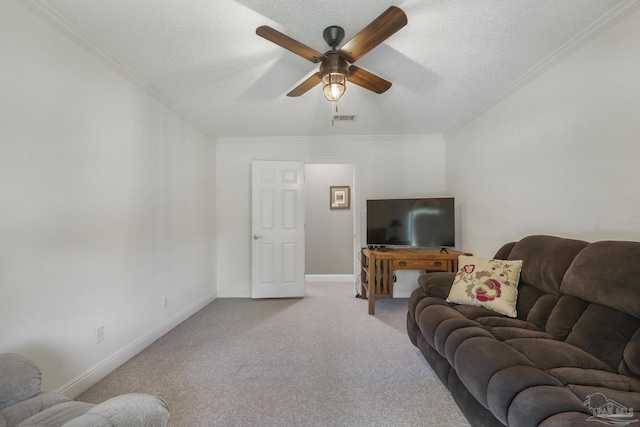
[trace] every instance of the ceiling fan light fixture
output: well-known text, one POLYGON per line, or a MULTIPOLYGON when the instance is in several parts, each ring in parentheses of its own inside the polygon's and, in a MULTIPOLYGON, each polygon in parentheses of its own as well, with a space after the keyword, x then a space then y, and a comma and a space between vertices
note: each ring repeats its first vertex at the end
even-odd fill
POLYGON ((346 82, 349 75, 349 65, 346 60, 340 57, 338 51, 334 50, 324 53, 327 59, 320 65, 320 74, 323 86, 323 92, 327 100, 332 101, 337 101, 342 97, 346 89, 346 82))
POLYGON ((325 98, 330 101, 338 101, 343 95, 346 90, 346 86, 347 76, 343 74, 339 73, 329 73, 322 76, 323 86, 323 90, 325 98))

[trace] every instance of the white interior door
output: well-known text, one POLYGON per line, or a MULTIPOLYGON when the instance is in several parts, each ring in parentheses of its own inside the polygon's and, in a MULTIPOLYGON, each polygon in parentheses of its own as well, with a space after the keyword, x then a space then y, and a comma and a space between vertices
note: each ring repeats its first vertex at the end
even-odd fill
POLYGON ((305 198, 304 183, 304 163, 297 162, 265 161, 252 161, 252 298, 270 298, 303 297, 304 293, 305 256, 304 247, 305 234, 304 229, 305 198))

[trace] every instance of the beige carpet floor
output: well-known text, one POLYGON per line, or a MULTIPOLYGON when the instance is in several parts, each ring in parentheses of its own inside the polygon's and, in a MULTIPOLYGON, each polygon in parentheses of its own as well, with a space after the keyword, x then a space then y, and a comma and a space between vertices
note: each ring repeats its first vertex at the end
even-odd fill
POLYGON ((251 426, 469 426, 447 390, 439 381, 418 350, 410 343, 405 327, 407 299, 385 299, 376 301, 376 315, 367 315, 367 301, 353 297, 353 284, 325 284, 307 284, 305 298, 262 300, 240 299, 218 299, 194 315, 81 395, 77 399, 96 403, 119 394, 130 392, 145 392, 160 396, 168 403, 171 414, 171 427, 251 426))

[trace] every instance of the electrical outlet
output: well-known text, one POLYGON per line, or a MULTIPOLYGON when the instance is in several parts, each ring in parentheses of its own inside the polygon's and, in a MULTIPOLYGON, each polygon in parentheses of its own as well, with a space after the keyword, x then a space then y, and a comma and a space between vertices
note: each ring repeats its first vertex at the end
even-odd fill
POLYGON ((168 297, 164 296, 162 299, 162 305, 163 309, 166 309, 168 306, 168 297))
POLYGON ((96 329, 96 343, 101 343, 104 339, 104 326, 101 326, 96 329))

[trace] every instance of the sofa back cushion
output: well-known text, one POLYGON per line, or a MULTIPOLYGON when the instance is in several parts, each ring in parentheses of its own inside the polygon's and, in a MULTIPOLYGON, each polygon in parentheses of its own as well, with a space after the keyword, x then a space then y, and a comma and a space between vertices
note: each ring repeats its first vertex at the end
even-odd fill
POLYGON ((517 313, 519 319, 528 321, 537 326, 541 331, 544 327, 548 314, 538 312, 539 316, 531 316, 531 311, 535 305, 538 310, 540 308, 538 302, 540 298, 549 294, 546 294, 537 288, 528 284, 523 283, 521 279, 518 288, 518 298, 516 304, 517 313))
POLYGON ((640 254, 640 242, 608 241, 600 241, 592 244, 580 252, 567 272, 561 286, 562 293, 580 298, 586 301, 603 305, 623 312, 633 317, 640 318, 640 254))
MULTIPOLYGON (((599 304, 591 303, 584 311, 568 336, 566 342, 582 349, 594 356, 606 364, 611 371, 620 372, 621 364, 626 347, 640 326, 640 320, 617 310, 599 304)), ((630 361, 637 366, 639 361, 630 361)))
POLYGON ((545 330, 556 339, 561 340, 565 340, 572 331, 574 326, 582 316, 590 303, 581 299, 567 295, 563 295, 558 300, 551 312, 546 323, 545 330))
POLYGON ((522 259, 523 263, 518 292, 517 310, 518 318, 529 321, 543 331, 552 310, 561 295, 560 286, 563 276, 575 257, 588 243, 583 241, 567 239, 551 236, 535 235, 524 238, 510 247, 506 244, 497 253, 511 260, 522 259))
POLYGON ((567 341, 595 355, 619 372, 640 379, 640 291, 640 242, 602 241, 591 244, 578 255, 567 272, 561 286, 561 291, 567 295, 579 298, 589 303, 583 314, 573 327, 567 341))
POLYGON ((589 245, 587 242, 551 236, 537 235, 524 238, 515 244, 508 257, 511 260, 523 260, 523 264, 520 281, 533 286, 544 292, 561 296, 560 286, 564 275, 579 252, 589 245))

